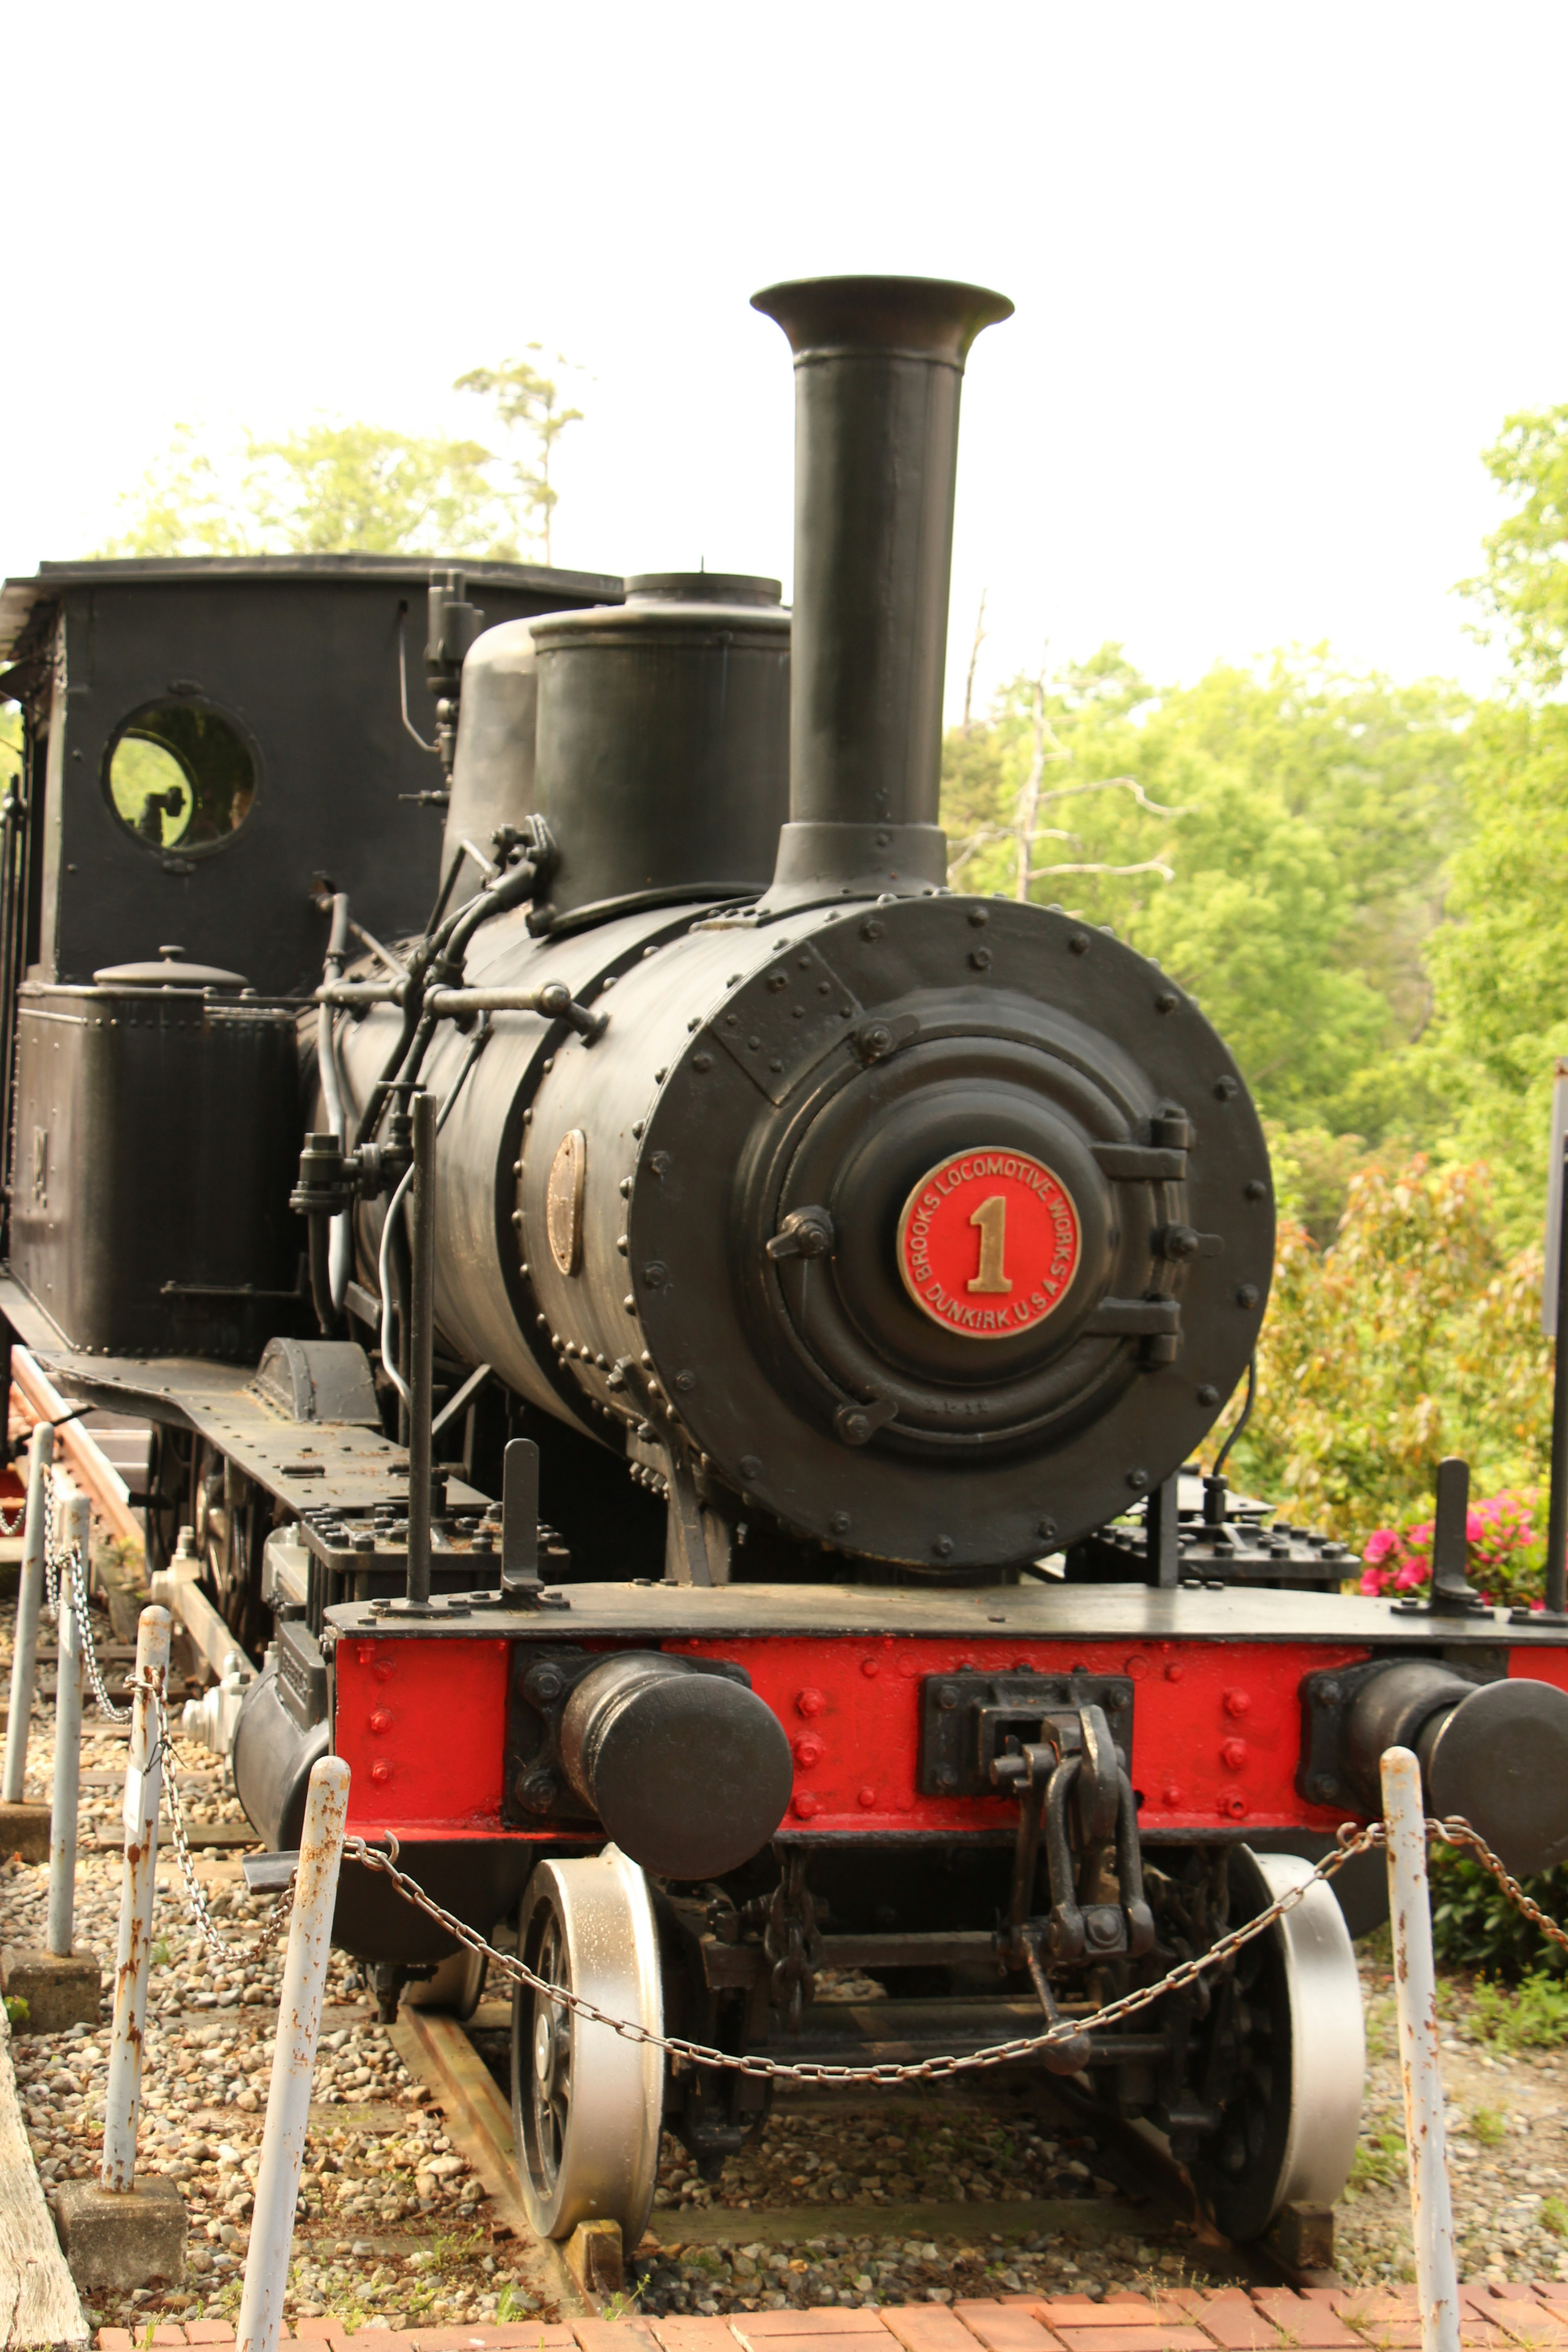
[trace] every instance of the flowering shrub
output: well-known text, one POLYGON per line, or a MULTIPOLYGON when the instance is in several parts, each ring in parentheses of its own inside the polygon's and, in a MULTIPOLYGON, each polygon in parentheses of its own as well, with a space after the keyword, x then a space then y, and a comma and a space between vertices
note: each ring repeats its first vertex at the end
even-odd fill
MULTIPOLYGON (((1510 1255, 1502 1239, 1484 1168, 1436 1165, 1419 1155, 1399 1165, 1371 1161, 1352 1177, 1346 1211, 1331 1244, 1322 1247, 1291 1217, 1280 1222, 1271 1306, 1259 1347, 1258 1409, 1231 1461, 1235 1484, 1363 1551, 1389 1584, 1430 1545, 1416 1530, 1430 1516, 1436 1465, 1452 1452, 1469 1460, 1474 1492, 1492 1498, 1477 1512, 1500 1511, 1500 1550, 1471 1558, 1472 1581, 1482 1566, 1498 1599, 1540 1589, 1540 1549, 1502 1539, 1546 1478, 1551 1422, 1552 1345, 1540 1332, 1541 1249, 1510 1255), (1394 1538, 1372 1555, 1367 1538, 1394 1538)), ((1414 1590, 1429 1573, 1427 1558, 1403 1589, 1414 1590)))
MULTIPOLYGON (((1544 1554, 1534 1525, 1535 1492, 1505 1490, 1469 1507, 1467 1523, 1467 1573, 1473 1588, 1485 1601, 1508 1605, 1542 1605, 1544 1554)), ((1434 1525, 1430 1518, 1399 1527, 1383 1527, 1373 1532, 1362 1554, 1364 1569, 1359 1589, 1364 1595, 1382 1596, 1385 1591, 1425 1593, 1429 1587, 1434 1525)))

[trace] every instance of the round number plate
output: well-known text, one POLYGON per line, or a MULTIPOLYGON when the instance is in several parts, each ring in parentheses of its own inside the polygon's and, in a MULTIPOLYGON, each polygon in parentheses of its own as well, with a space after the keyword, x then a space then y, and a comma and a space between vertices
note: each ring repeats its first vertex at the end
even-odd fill
POLYGON ((1079 1264, 1081 1247, 1079 1217, 1070 1195, 1051 1170, 1031 1156, 1006 1150, 977 1150, 950 1156, 929 1171, 910 1193, 900 1216, 898 1239, 899 1268, 906 1288, 921 1310, 943 1328, 979 1340, 1006 1339, 1041 1324, 1065 1298, 1079 1264))

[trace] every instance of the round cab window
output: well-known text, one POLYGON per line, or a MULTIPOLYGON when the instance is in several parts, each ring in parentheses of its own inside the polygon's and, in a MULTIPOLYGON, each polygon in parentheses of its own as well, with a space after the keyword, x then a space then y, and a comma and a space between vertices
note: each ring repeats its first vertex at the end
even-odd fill
POLYGON ((106 772, 108 796, 117 817, 136 838, 155 849, 187 853, 217 847, 237 831, 250 811, 256 790, 255 757, 234 724, 213 709, 191 701, 149 704, 125 719, 110 745, 106 772))

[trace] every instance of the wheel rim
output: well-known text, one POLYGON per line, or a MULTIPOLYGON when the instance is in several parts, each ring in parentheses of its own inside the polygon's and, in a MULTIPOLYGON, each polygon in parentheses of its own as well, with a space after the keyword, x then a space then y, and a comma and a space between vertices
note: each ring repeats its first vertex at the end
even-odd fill
MULTIPOLYGON (((1266 1934, 1241 1950, 1232 1978, 1217 1989, 1208 2042, 1229 2030, 1238 2042, 1238 2058, 1224 2100, 1224 2122, 1193 2163, 1194 2181, 1219 2227, 1238 2242, 1260 2236, 1287 2202, 1335 2203, 1350 2174, 1360 2121, 1365 2060, 1361 1989, 1352 1947, 1333 1892, 1321 1883, 1266 1934)), ((1278 1895, 1310 1876, 1310 1864, 1290 1853, 1260 1855, 1239 1847, 1232 1863, 1232 1915, 1237 1922, 1255 1916, 1278 1895)))
MULTIPOLYGON (((530 2217, 540 2234, 560 2238, 590 2219, 615 2219, 630 2247, 646 2229, 656 2181, 663 2088, 663 2053, 575 2015, 545 1994, 520 1985, 513 1993, 512 2096, 520 2175, 530 2217)), ((654 2034, 662 2031, 663 2009, 656 1926, 646 1880, 640 1870, 612 1847, 597 1857, 544 1864, 534 1873, 524 1905, 519 1952, 538 1976, 654 2034)))

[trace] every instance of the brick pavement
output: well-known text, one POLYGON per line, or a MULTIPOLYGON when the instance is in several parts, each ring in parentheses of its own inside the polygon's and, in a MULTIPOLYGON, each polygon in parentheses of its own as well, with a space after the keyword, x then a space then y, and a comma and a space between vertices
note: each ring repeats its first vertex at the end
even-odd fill
MULTIPOLYGON (((510 2325, 347 2331, 334 2320, 300 2318, 282 2337, 325 2352, 1404 2352, 1421 2342, 1413 2285, 1381 2290, 1273 2289, 1173 2290, 1155 2296, 1109 2289, 1104 2298, 1016 2294, 996 2299, 866 2308, 772 2309, 724 2316, 647 2316, 510 2325)), ((1568 2282, 1540 2281, 1460 2288, 1463 2352, 1568 2352, 1568 2282)), ((232 2347, 234 2327, 218 2320, 154 2326, 152 2352, 232 2347)), ((95 2337, 100 2352, 143 2352, 148 2333, 104 2326, 95 2337)))

